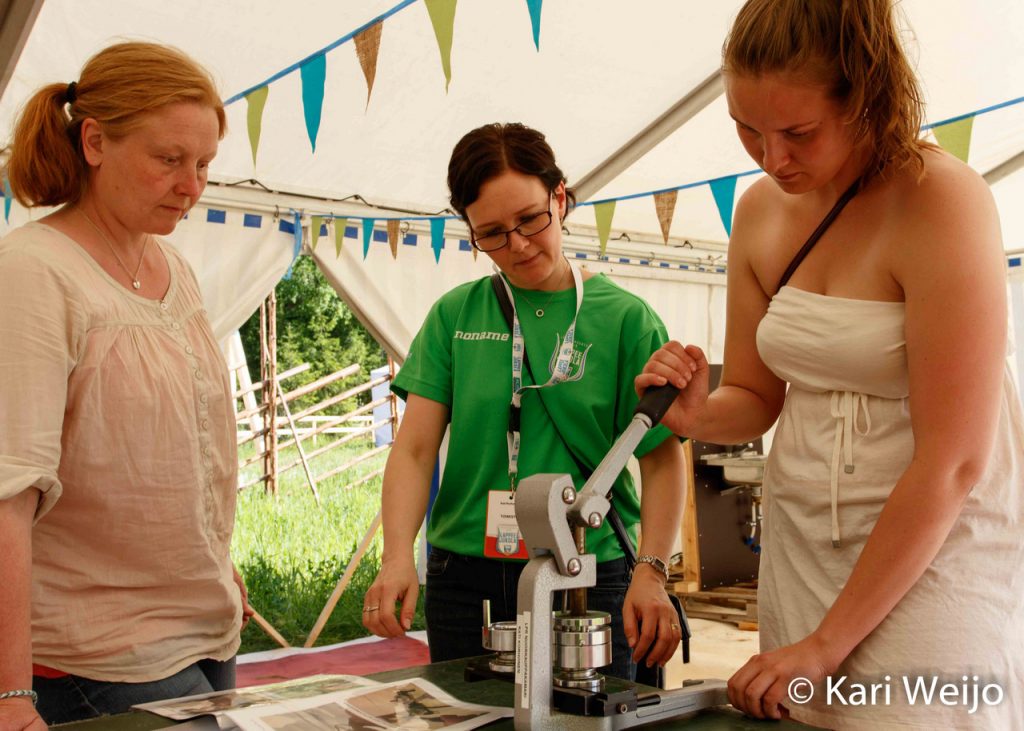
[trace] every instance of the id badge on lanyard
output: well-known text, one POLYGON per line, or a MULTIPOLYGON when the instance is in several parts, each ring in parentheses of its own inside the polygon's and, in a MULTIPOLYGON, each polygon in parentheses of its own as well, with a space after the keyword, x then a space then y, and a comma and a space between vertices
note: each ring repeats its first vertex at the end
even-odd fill
POLYGON ((565 334, 550 378, 543 384, 524 386, 522 382, 525 351, 525 342, 511 289, 505 276, 501 278, 513 310, 512 337, 512 392, 507 440, 509 467, 509 490, 493 490, 489 492, 484 551, 485 556, 497 558, 529 558, 516 521, 514 507, 514 493, 517 482, 519 456, 521 444, 520 421, 522 394, 529 389, 539 389, 554 386, 566 380, 569 374, 574 345, 576 324, 583 299, 582 274, 570 261, 576 296, 576 307, 574 317, 565 334))

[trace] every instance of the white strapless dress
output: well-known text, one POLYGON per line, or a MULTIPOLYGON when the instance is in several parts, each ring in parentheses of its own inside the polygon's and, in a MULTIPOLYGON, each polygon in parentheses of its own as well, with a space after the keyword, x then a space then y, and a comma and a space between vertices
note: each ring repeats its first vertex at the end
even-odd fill
MULTIPOLYGON (((814 630, 843 587, 891 491, 912 458, 914 443, 909 411, 904 304, 830 297, 786 286, 774 297, 756 335, 759 352, 767 367, 790 384, 766 467, 759 600, 761 649, 766 651, 797 642, 814 630)), ((971 493, 949 537, 931 565, 890 614, 849 656, 833 677, 833 695, 822 682, 807 705, 788 704, 794 718, 815 725, 839 729, 1024 729, 1024 420, 1019 399, 1007 367, 997 437, 987 472, 971 493), (955 704, 947 705, 938 697, 938 686, 953 682, 959 689, 955 704), (855 683, 879 687, 859 706, 855 683), (932 678, 939 678, 929 705, 922 691, 932 687, 932 678), (1003 692, 999 705, 986 705, 998 696, 994 684, 1003 692), (911 704, 906 683, 917 692, 911 704), (979 695, 974 713, 974 688, 979 695)))

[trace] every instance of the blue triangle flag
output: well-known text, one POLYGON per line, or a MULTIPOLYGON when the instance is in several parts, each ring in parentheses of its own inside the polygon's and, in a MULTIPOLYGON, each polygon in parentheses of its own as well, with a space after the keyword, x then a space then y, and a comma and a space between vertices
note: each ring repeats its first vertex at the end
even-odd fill
POLYGON ((302 87, 302 98, 306 128, 314 153, 321 119, 324 94, 326 70, 326 54, 320 54, 312 59, 307 63, 300 67, 302 87))
POLYGON ((738 176, 733 175, 726 177, 710 180, 709 184, 723 224, 728 236, 731 236, 732 220, 736 185, 738 176))
POLYGON ((363 255, 365 260, 368 254, 369 249, 374 229, 375 219, 369 218, 364 218, 362 221, 363 235, 363 255))
POLYGON ((534 43, 539 52, 539 42, 541 14, 543 0, 526 0, 531 20, 534 43))
POLYGON ((431 242, 431 246, 435 256, 435 261, 439 263, 439 258, 444 245, 444 231, 446 222, 444 218, 430 218, 431 242))

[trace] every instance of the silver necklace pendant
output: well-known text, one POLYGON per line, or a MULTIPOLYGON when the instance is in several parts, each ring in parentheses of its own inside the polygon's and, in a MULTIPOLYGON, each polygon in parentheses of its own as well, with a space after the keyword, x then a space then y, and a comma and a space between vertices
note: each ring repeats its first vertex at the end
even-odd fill
POLYGON ((140 290, 141 286, 140 282, 137 280, 133 280, 132 285, 135 290, 140 290))
POLYGON ((539 308, 535 310, 535 314, 537 318, 543 318, 545 313, 544 309, 540 308, 539 308))

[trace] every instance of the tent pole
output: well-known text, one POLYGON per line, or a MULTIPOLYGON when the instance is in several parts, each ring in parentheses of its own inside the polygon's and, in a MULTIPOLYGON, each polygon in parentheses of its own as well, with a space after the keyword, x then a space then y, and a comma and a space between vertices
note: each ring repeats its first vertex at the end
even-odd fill
POLYGON ((720 71, 716 70, 675 104, 595 168, 578 179, 573 186, 579 201, 587 201, 617 176, 677 130, 723 93, 724 85, 720 71))
POLYGON ((11 0, 0 4, 0 72, 0 96, 5 90, 12 77, 25 44, 32 30, 39 12, 43 4, 43 0, 11 0))
POLYGON ((1012 174, 1024 166, 1024 151, 1021 151, 1012 157, 987 172, 983 176, 987 183, 991 186, 1012 174))

